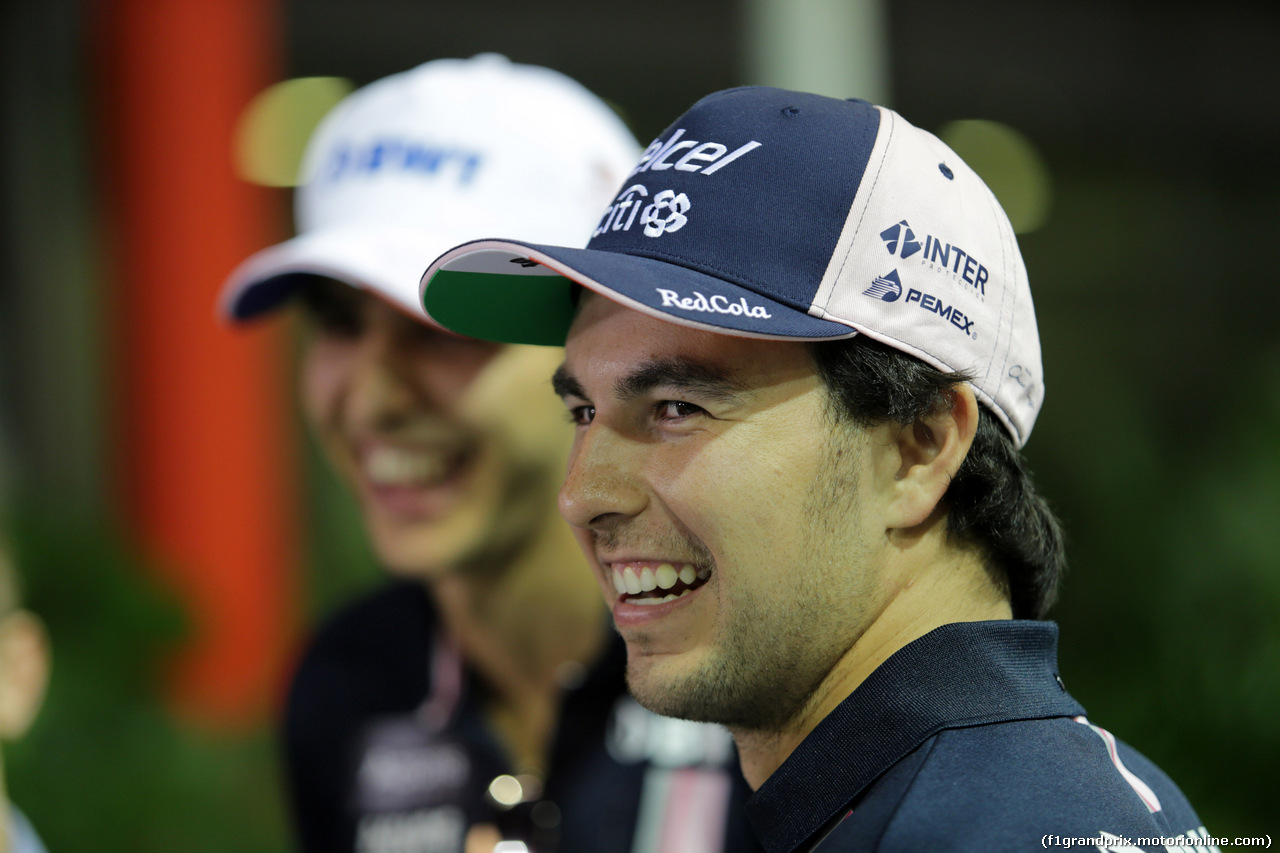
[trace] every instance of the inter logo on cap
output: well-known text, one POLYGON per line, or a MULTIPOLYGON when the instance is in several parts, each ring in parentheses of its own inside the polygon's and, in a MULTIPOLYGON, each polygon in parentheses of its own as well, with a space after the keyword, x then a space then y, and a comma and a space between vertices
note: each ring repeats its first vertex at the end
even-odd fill
POLYGON ((908 258, 923 248, 921 243, 916 240, 915 235, 906 221, 902 221, 891 226, 880 233, 881 238, 886 242, 886 247, 891 255, 899 255, 899 242, 901 242, 901 252, 899 256, 903 258, 908 258))

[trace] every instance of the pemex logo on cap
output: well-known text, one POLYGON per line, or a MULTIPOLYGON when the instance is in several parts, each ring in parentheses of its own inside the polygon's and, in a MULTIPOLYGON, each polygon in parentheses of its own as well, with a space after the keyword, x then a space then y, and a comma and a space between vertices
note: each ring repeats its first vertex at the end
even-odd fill
POLYGON ((862 292, 864 295, 888 302, 894 302, 899 299, 903 292, 898 272, 895 268, 888 273, 874 279, 872 285, 862 292))

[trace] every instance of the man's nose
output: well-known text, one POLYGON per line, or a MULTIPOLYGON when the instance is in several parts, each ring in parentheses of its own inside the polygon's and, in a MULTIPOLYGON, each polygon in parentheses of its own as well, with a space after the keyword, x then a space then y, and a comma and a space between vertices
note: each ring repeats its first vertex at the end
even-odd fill
POLYGON ((424 395, 412 377, 412 364, 405 355, 403 346, 393 331, 375 325, 367 331, 360 342, 356 367, 351 376, 351 385, 349 389, 349 416, 358 423, 385 425, 393 424, 400 417, 421 407, 424 395))
POLYGON ((589 425, 571 452, 566 477, 559 494, 559 507, 563 518, 576 527, 600 530, 637 515, 644 509, 647 499, 640 470, 642 446, 597 422, 589 425))

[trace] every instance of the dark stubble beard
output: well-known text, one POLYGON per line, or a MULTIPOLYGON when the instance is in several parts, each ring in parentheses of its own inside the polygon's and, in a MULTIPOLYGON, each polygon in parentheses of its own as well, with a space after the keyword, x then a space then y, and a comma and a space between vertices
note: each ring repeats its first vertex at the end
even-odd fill
MULTIPOLYGON (((812 484, 802 516, 811 522, 803 551, 790 566, 779 566, 774 587, 765 590, 741 584, 724 594, 727 617, 717 627, 708 657, 698 670, 673 678, 662 678, 650 668, 628 663, 628 686, 638 702, 658 714, 754 731, 781 731, 800 714, 830 670, 861 634, 867 597, 863 592, 870 580, 856 573, 864 561, 862 552, 845 550, 832 560, 829 537, 839 535, 857 516, 857 483, 850 466, 840 462, 849 445, 839 437, 833 441, 819 479, 812 484)), ((718 571, 709 550, 688 531, 681 531, 680 553, 696 555, 698 560, 718 571)), ((646 638, 640 634, 632 639, 643 650, 646 638)))

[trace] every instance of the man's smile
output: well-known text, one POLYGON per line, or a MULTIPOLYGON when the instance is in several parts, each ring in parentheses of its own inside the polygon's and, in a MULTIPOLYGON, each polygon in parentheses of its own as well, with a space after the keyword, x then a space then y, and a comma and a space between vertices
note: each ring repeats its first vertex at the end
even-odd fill
POLYGON ((362 468, 365 479, 375 487, 426 488, 441 484, 462 465, 466 454, 462 447, 450 450, 415 448, 387 445, 379 445, 371 448, 362 457, 362 468))
POLYGON ((651 561, 618 561, 603 563, 612 578, 613 585, 621 600, 630 604, 650 606, 677 599, 701 587, 711 577, 711 568, 684 562, 651 561))
POLYGON ((429 444, 371 439, 355 443, 351 454, 358 473, 357 487, 370 506, 392 518, 407 522, 424 522, 446 512, 463 494, 474 472, 480 449, 476 441, 460 437, 454 440, 429 444))

